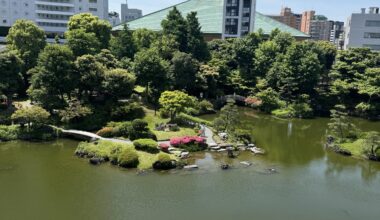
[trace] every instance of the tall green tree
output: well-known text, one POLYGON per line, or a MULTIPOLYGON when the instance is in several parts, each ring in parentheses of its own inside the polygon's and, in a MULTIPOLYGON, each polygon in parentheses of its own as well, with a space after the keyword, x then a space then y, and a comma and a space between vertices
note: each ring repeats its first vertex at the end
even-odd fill
POLYGON ((118 32, 116 36, 111 39, 110 45, 110 49, 115 56, 119 59, 121 59, 125 57, 129 58, 133 58, 135 53, 137 52, 137 47, 134 40, 132 33, 129 29, 127 24, 125 24, 123 28, 124 29, 119 32, 118 32))
POLYGON ((104 76, 103 87, 105 94, 115 99, 122 98, 127 98, 131 95, 135 85, 136 80, 135 76, 131 73, 125 70, 121 69, 113 69, 106 72, 104 76))
POLYGON ((356 82, 356 86, 359 94, 364 96, 361 101, 356 107, 360 112, 370 117, 377 117, 380 112, 380 67, 378 68, 368 68, 364 74, 359 75, 356 82))
POLYGON ((169 113, 171 120, 174 120, 178 114, 184 112, 185 108, 193 106, 195 102, 195 98, 190 96, 187 94, 181 91, 175 90, 177 91, 166 91, 162 93, 159 102, 163 110, 169 113))
POLYGON ((299 95, 304 94, 310 95, 314 93, 319 80, 322 67, 317 55, 308 49, 301 43, 295 43, 288 49, 286 54, 278 57, 272 68, 269 71, 266 77, 270 86, 280 92, 282 97, 288 101, 295 100, 299 95))
POLYGON ((87 32, 83 29, 76 29, 78 30, 68 31, 66 34, 67 44, 71 49, 73 52, 76 57, 89 54, 94 55, 100 52, 101 45, 98 39, 95 34, 95 33, 91 32, 87 32))
POLYGON ((25 20, 17 20, 14 24, 10 29, 8 34, 6 38, 8 50, 12 50, 16 51, 23 62, 22 69, 21 71, 24 79, 24 88, 22 88, 21 92, 24 93, 29 83, 29 76, 27 73, 30 69, 36 66, 39 53, 43 50, 46 45, 46 38, 44 30, 43 30, 31 21, 25 20))
POLYGON ((79 77, 80 77, 78 87, 79 99, 84 98, 88 99, 95 93, 102 93, 102 83, 104 79, 104 76, 106 69, 101 63, 99 63, 93 55, 83 55, 85 56, 78 57, 75 62, 75 70, 79 77))
POLYGON ((188 52, 192 54, 196 59, 201 60, 206 60, 209 56, 207 45, 204 39, 203 35, 201 31, 201 27, 197 17, 197 13, 195 12, 191 12, 187 15, 186 19, 187 23, 188 40, 188 52))
POLYGON ((218 131, 226 132, 230 135, 233 136, 239 121, 238 120, 238 109, 233 100, 227 100, 227 104, 222 108, 220 112, 219 117, 214 120, 214 125, 218 131))
POLYGON ((33 107, 23 108, 18 110, 14 113, 12 115, 12 120, 14 120, 21 124, 27 124, 29 129, 32 128, 37 128, 44 124, 46 124, 51 114, 44 109, 38 106, 31 106, 33 107))
POLYGON ((159 97, 161 93, 168 87, 168 77, 169 63, 160 57, 158 53, 153 48, 148 50, 143 50, 137 53, 135 57, 134 65, 133 69, 137 77, 137 84, 144 86, 146 89, 146 94, 149 100, 151 97, 151 100, 155 106, 157 106, 159 97))
POLYGON ((346 108, 344 105, 336 105, 331 111, 331 116, 330 123, 328 124, 330 131, 330 133, 336 137, 341 141, 351 136, 350 134, 352 134, 356 129, 354 123, 353 125, 348 117, 348 116, 346 108))
POLYGON ((66 106, 66 99, 71 99, 73 91, 77 86, 79 80, 77 75, 74 71, 74 56, 69 47, 60 45, 54 44, 53 45, 49 45, 43 50, 39 56, 37 66, 30 71, 31 76, 31 85, 28 92, 32 100, 36 101, 42 104, 46 109, 51 110, 55 108, 60 108, 66 106))
POLYGON ((118 59, 114 56, 110 50, 106 49, 102 49, 100 53, 96 54, 95 57, 96 61, 100 63, 106 67, 106 68, 111 69, 119 68, 120 67, 120 63, 118 59))
POLYGON ((255 75, 259 76, 260 77, 265 77, 265 76, 268 72, 276 60, 277 57, 280 52, 280 47, 273 41, 267 41, 262 43, 261 43, 258 48, 255 52, 255 55, 253 60, 254 64, 254 69, 255 75))
POLYGON ((111 36, 111 31, 112 27, 108 21, 102 20, 98 18, 100 17, 95 16, 90 13, 81 13, 75 15, 71 17, 68 24, 68 28, 67 35, 71 35, 71 32, 80 30, 81 28, 84 32, 89 33, 94 33, 100 45, 100 49, 105 49, 109 47, 109 44, 111 36))
POLYGON ((185 52, 188 50, 187 43, 188 30, 187 29, 187 23, 186 21, 180 12, 175 6, 169 13, 166 18, 161 23, 164 35, 170 35, 174 36, 175 41, 178 42, 180 51, 185 52))
POLYGON ((9 108, 12 104, 12 99, 13 95, 17 92, 22 85, 23 83, 21 71, 22 64, 22 60, 17 56, 16 52, 13 51, 9 52, 0 53, 0 95, 5 95, 7 98, 7 104, 9 108))
POLYGON ((171 62, 172 64, 170 69, 171 77, 173 81, 173 85, 175 89, 181 89, 185 90, 189 93, 194 95, 196 91, 197 87, 196 83, 198 71, 200 66, 199 62, 196 60, 189 54, 181 52, 176 52, 171 62))
POLYGON ((236 54, 236 59, 240 73, 241 77, 250 85, 253 86, 256 78, 254 73, 253 72, 254 67, 253 64, 253 60, 255 55, 255 51, 263 40, 263 36, 262 33, 258 32, 259 33, 251 33, 243 38, 235 40, 234 43, 234 50, 236 54))
POLYGON ((132 31, 134 32, 133 33, 133 41, 134 41, 138 51, 150 48, 155 39, 159 38, 157 32, 143 28, 132 31))

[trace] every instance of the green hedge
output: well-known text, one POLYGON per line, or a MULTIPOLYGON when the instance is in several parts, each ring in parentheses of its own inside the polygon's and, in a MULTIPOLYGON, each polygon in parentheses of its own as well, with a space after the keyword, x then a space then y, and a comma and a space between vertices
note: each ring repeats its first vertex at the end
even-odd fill
POLYGON ((136 150, 130 147, 126 148, 120 153, 118 159, 119 166, 126 168, 137 168, 137 167, 139 163, 139 158, 137 153, 136 150))
POLYGON ((157 142, 151 139, 137 139, 139 140, 135 140, 133 143, 137 151, 138 150, 143 151, 154 154, 157 153, 159 153, 158 144, 157 142))
POLYGON ((17 125, 5 126, 7 125, 0 125, 0 141, 24 140, 29 140, 46 141, 53 140, 59 137, 61 133, 60 130, 58 130, 48 126, 44 126, 37 128, 29 129, 29 130, 25 127, 23 128, 17 125))
POLYGON ((183 113, 178 116, 178 119, 188 121, 195 123, 202 124, 209 126, 212 126, 212 123, 206 120, 196 117, 194 117, 183 113))

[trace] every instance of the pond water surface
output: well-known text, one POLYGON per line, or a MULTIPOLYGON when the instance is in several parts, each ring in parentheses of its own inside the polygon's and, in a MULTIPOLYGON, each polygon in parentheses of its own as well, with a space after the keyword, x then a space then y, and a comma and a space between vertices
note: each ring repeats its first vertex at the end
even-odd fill
MULTIPOLYGON (((74 152, 78 142, 69 140, 59 140, 47 143, 10 142, 0 144, 0 219, 126 219, 130 220, 171 219, 258 219, 275 220, 279 219, 336 220, 361 219, 374 220, 380 217, 380 164, 341 156, 325 150, 323 145, 328 119, 300 120, 281 120, 258 114, 248 109, 240 109, 241 128, 250 130, 258 145, 269 153, 264 156, 254 156, 249 153, 242 153, 237 160, 228 160, 225 155, 207 152, 195 155, 195 162, 201 169, 193 171, 152 172, 141 175, 134 171, 127 171, 107 164, 97 167, 90 166, 87 161, 75 157, 74 152), (225 172, 220 169, 221 163, 230 163, 234 168, 225 172), (242 166, 239 161, 249 161, 254 164, 249 167, 242 166), (267 171, 273 167, 278 173, 271 174, 267 171)), ((360 129, 380 131, 380 123, 354 119, 360 129)), ((205 116, 210 119, 215 116, 205 116)))

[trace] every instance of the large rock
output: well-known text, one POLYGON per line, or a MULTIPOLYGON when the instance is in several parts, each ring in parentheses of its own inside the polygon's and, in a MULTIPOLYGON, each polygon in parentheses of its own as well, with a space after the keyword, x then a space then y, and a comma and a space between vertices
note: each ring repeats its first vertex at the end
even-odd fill
POLYGON ((99 165, 104 162, 104 159, 102 158, 91 158, 90 160, 89 158, 89 163, 92 165, 99 165))

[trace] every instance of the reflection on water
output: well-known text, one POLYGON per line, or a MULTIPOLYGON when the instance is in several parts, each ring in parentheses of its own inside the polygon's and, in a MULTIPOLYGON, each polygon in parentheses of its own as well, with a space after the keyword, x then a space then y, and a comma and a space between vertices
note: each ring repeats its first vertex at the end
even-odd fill
MULTIPOLYGON (((65 140, 49 143, 30 143, 22 142, 0 143, 0 219, 126 219, 130 220, 151 219, 172 219, 180 217, 182 219, 208 218, 213 219, 301 219, 316 220, 377 219, 380 213, 378 206, 380 195, 380 164, 343 157, 325 150, 323 144, 328 119, 304 120, 280 120, 245 109, 240 109, 240 128, 250 131, 259 146, 269 153, 264 156, 255 156, 248 152, 241 153, 237 159, 231 160, 224 154, 206 152, 195 154, 188 161, 198 165, 200 169, 192 171, 177 170, 168 172, 146 173, 140 176, 134 171, 127 171, 107 164, 97 167, 90 166, 87 161, 75 157, 74 152, 77 142, 65 140), (225 171, 220 170, 220 164, 230 164, 233 169, 225 171), (242 161, 251 162, 252 166, 243 166, 242 161), (269 169, 276 169, 276 173, 269 172, 269 169)), ((380 130, 380 124, 355 119, 355 123, 363 130, 380 130)))

